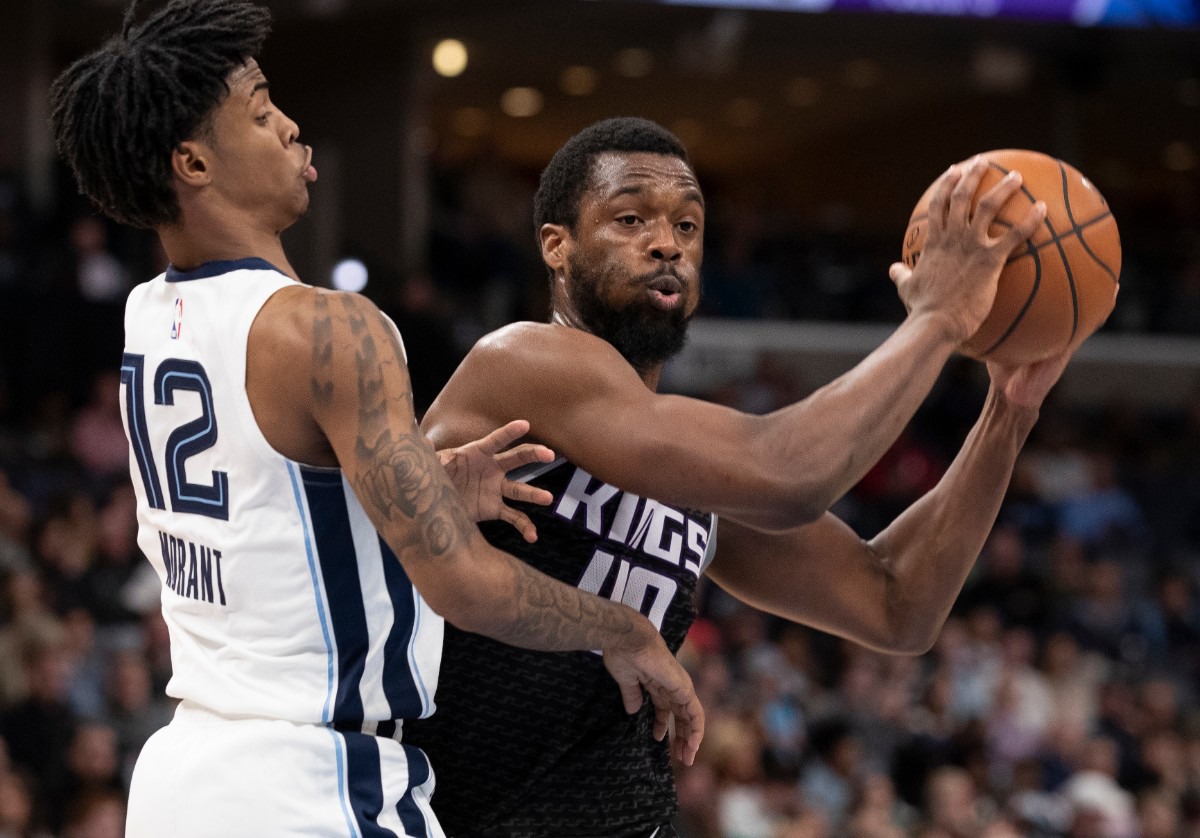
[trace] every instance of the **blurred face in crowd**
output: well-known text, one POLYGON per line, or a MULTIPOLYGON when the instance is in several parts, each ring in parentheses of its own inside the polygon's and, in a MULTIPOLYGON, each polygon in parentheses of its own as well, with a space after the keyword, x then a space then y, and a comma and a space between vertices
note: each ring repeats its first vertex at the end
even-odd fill
POLYGON ((581 197, 576 231, 567 234, 565 277, 570 304, 584 327, 610 342, 639 370, 663 361, 683 347, 687 324, 699 303, 699 273, 703 252, 704 200, 693 171, 683 160, 672 156, 647 153, 603 153, 594 160, 589 189, 581 197))

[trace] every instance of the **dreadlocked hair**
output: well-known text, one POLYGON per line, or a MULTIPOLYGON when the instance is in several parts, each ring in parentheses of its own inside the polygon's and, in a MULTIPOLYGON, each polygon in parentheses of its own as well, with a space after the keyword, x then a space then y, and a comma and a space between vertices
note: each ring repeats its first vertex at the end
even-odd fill
POLYGON ((545 223, 560 224, 573 231, 578 220, 580 199, 592 182, 593 165, 596 157, 605 152, 629 153, 644 152, 676 157, 690 164, 686 148, 674 134, 653 121, 635 117, 620 117, 603 120, 587 127, 572 137, 558 150, 542 173, 534 201, 535 236, 545 223))
POLYGON ((73 171, 80 190, 111 218, 134 227, 152 228, 177 222, 181 211, 172 183, 171 155, 181 142, 206 135, 211 128, 212 113, 229 93, 226 77, 233 69, 259 53, 271 27, 270 11, 243 0, 174 0, 139 25, 134 19, 142 0, 133 0, 126 11, 121 34, 70 66, 58 77, 51 89, 51 123, 57 149, 73 171))

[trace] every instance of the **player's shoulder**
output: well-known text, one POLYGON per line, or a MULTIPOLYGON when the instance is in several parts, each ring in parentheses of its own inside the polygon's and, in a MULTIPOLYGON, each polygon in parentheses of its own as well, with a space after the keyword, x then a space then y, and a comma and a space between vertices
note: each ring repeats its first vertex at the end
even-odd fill
POLYGON ((328 327, 335 328, 357 319, 379 316, 379 308, 362 294, 325 289, 299 283, 295 283, 280 288, 264 304, 255 325, 265 331, 307 336, 314 328, 328 327))
POLYGON ((532 369, 544 372, 558 368, 578 370, 586 366, 603 366, 605 361, 619 361, 620 356, 608 342, 585 331, 558 323, 543 323, 523 321, 507 325, 486 335, 478 341, 468 354, 468 362, 485 368, 494 366, 504 369, 532 369))

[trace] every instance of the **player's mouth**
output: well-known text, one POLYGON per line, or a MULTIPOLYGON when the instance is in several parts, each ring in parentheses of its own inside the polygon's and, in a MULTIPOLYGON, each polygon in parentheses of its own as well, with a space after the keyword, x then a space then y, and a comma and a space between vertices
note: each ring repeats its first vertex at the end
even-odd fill
POLYGON ((665 311, 670 311, 681 305, 683 284, 679 278, 671 274, 665 274, 656 277, 647 284, 648 291, 653 305, 658 308, 665 311))
POLYGON ((302 178, 309 183, 317 182, 318 176, 317 170, 311 163, 313 155, 312 146, 306 146, 307 156, 301 174, 302 178))

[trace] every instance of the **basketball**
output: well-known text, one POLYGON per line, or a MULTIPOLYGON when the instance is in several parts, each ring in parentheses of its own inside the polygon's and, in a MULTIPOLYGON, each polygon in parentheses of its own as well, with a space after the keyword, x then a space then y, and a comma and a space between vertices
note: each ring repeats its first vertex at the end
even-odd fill
MULTIPOLYGON (((995 237, 1020 220, 1039 199, 1046 203, 1047 214, 1035 235, 1014 251, 1002 271, 993 307, 978 331, 960 346, 960 351, 973 358, 1010 365, 1022 365, 1049 358, 1081 343, 1105 321, 1115 305, 1121 265, 1121 248, 1116 222, 1104 198, 1088 179, 1067 163, 1039 152, 1008 149, 983 153, 989 164, 974 197, 973 204, 1012 169, 1022 174, 1022 187, 1001 207, 989 232, 995 237)), ((921 254, 927 230, 928 206, 935 188, 931 185, 916 205, 909 221, 902 248, 902 261, 912 269, 921 254)))

